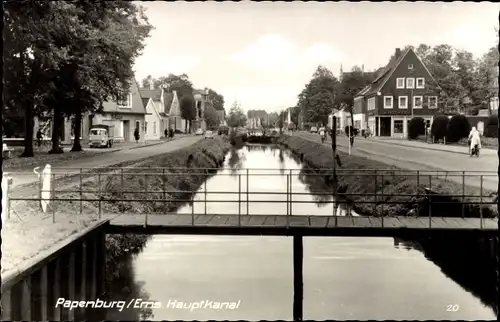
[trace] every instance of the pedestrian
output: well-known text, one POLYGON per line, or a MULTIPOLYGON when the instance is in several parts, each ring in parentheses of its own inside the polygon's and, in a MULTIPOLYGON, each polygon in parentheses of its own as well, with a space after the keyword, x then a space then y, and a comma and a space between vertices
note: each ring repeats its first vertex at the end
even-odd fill
POLYGON ((165 139, 168 139, 169 137, 169 133, 168 129, 165 129, 164 132, 165 139))
POLYGON ((41 130, 42 129, 38 129, 36 136, 38 147, 40 147, 42 142, 43 136, 43 134, 41 130))
POLYGON ((137 127, 134 132, 134 136, 136 141, 137 144, 140 138, 139 130, 137 127))

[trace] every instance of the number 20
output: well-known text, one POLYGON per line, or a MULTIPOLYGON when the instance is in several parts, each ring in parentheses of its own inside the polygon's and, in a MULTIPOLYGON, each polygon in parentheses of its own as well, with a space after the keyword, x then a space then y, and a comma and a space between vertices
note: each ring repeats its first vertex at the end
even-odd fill
POLYGON ((456 305, 450 305, 452 304, 448 305, 447 306, 447 311, 452 312, 457 312, 459 309, 459 305, 455 304, 456 305))

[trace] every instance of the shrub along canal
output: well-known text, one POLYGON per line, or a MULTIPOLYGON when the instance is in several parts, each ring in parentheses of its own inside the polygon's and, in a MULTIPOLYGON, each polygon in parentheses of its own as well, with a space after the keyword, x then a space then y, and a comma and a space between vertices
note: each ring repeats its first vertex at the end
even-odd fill
MULTIPOLYGON (((454 248, 464 246, 449 240, 446 246, 439 246, 428 240, 417 243, 399 240, 395 238, 334 237, 330 238, 304 238, 304 318, 316 320, 358 319, 485 320, 494 319, 491 290, 494 286, 494 261, 474 261, 474 267, 468 268, 465 264, 471 259, 464 257, 468 254, 454 248)), ((292 238, 283 237, 176 236, 158 235, 151 237, 139 254, 127 256, 115 266, 107 293, 110 300, 128 301, 139 298, 143 301, 158 301, 163 307, 154 309, 147 304, 141 308, 107 309, 105 319, 134 320, 140 319, 167 320, 278 320, 292 320, 293 295, 292 238), (217 309, 215 302, 229 302, 221 309, 217 309), (185 308, 175 308, 180 302, 187 304, 185 308)), ((251 176, 248 183, 250 200, 286 200, 286 195, 252 195, 251 191, 287 192, 286 169, 303 170, 291 180, 293 192, 309 192, 300 199, 311 203, 294 204, 293 213, 327 215, 334 212, 333 203, 321 203, 331 200, 331 196, 315 195, 317 191, 329 191, 323 181, 305 174, 306 169, 295 156, 278 146, 248 145, 238 149, 234 148, 226 155, 223 168, 206 182, 207 191, 237 191, 241 173, 241 191, 246 192, 246 177, 239 169, 277 169, 273 171, 262 170, 279 176, 251 176)), ((218 195, 209 195, 209 200, 224 200, 235 198, 235 203, 215 202, 207 204, 207 213, 238 213, 238 196, 218 195)), ((286 203, 269 203, 251 204, 249 214, 286 214, 286 203)), ((191 204, 179 207, 178 212, 191 213, 191 204)), ((204 203, 195 204, 195 213, 203 213, 204 203)), ((204 199, 203 184, 194 199, 204 199)), ((244 215, 247 208, 243 199, 241 210, 244 215)), ((346 209, 339 209, 338 215, 345 215, 346 209)))

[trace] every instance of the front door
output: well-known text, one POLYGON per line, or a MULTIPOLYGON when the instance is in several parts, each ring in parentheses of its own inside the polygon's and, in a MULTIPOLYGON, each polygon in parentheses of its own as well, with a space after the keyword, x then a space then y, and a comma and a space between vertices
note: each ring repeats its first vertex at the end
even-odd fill
POLYGON ((129 142, 130 140, 130 121, 128 120, 124 120, 123 123, 123 137, 125 142, 129 142))
POLYGON ((380 117, 380 136, 391 136, 391 117, 380 117))

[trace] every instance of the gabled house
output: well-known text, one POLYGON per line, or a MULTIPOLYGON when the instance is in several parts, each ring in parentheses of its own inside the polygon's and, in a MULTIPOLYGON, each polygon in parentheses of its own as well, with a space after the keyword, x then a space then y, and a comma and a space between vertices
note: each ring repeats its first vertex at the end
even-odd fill
POLYGON ((165 105, 168 109, 169 123, 169 127, 175 131, 185 132, 187 120, 183 119, 181 115, 180 104, 178 96, 176 91, 171 92, 173 93, 168 93, 165 98, 165 105))
POLYGON ((165 137, 165 129, 168 129, 169 125, 169 117, 168 113, 170 108, 170 104, 172 103, 168 103, 169 95, 163 87, 159 88, 154 88, 152 82, 149 88, 140 88, 141 97, 144 99, 152 99, 152 108, 155 110, 155 114, 160 116, 160 120, 158 120, 159 127, 158 131, 159 131, 160 138, 165 137))
POLYGON ((114 135, 117 142, 125 141, 126 142, 132 142, 135 140, 134 135, 135 128, 139 130, 141 140, 144 140, 144 126, 146 111, 142 98, 140 94, 138 85, 135 79, 131 80, 130 92, 123 99, 117 102, 113 101, 108 101, 103 103, 103 110, 100 114, 90 115, 88 116, 88 122, 83 122, 89 126, 84 129, 84 135, 87 136, 92 125, 99 124, 109 125, 114 127, 114 135))
POLYGON ((144 126, 145 140, 158 140, 164 136, 164 135, 161 131, 162 118, 154 103, 152 98, 142 98, 144 105, 146 109, 145 121, 144 126))
POLYGON ((429 127, 434 116, 438 111, 438 95, 439 87, 436 81, 422 61, 411 48, 402 51, 398 47, 387 65, 379 74, 373 82, 358 93, 355 98, 355 121, 361 121, 361 128, 369 128, 374 135, 380 136, 407 137, 408 123, 413 116, 423 117, 429 127))

